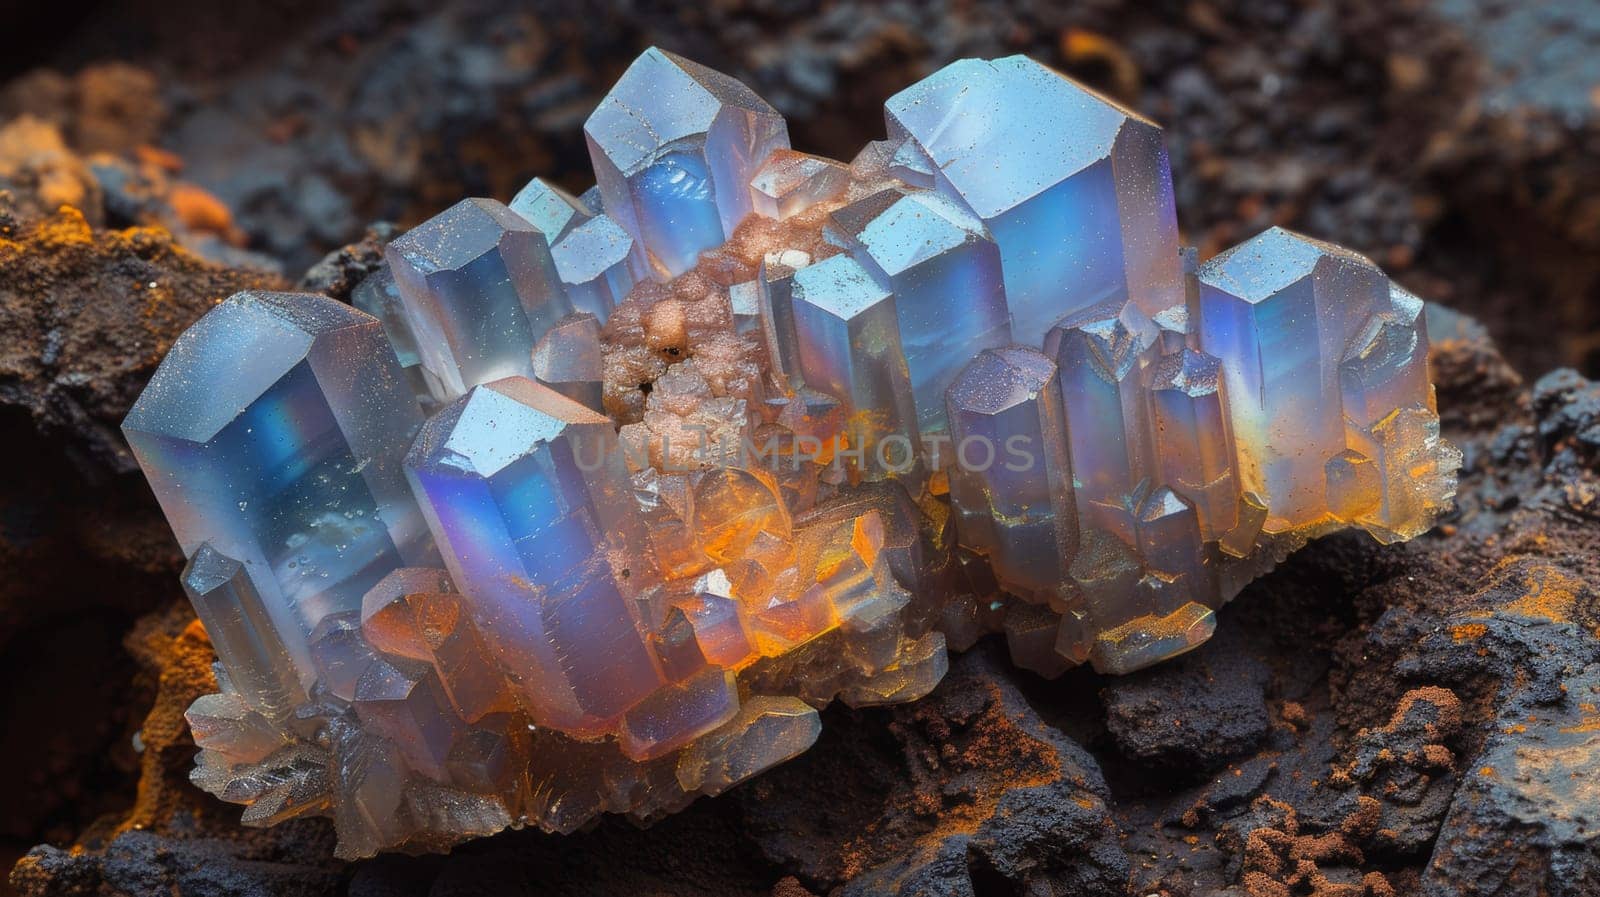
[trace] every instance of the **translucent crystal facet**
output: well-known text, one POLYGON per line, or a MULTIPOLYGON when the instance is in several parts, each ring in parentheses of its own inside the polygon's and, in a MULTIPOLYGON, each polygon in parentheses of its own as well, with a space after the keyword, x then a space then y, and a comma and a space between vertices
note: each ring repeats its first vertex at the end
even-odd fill
POLYGON ((431 375, 423 366, 415 334, 405 313, 403 302, 391 271, 387 266, 383 266, 360 282, 351 293, 351 304, 379 320, 413 392, 425 407, 431 407, 434 395, 441 390, 431 379, 431 375))
POLYGON ((540 178, 533 178, 511 201, 508 207, 540 231, 552 245, 566 235, 570 230, 593 217, 598 211, 560 188, 540 178))
POLYGON ((563 290, 545 233, 493 199, 466 199, 395 240, 386 252, 424 366, 442 389, 442 401, 462 394, 474 385, 510 376, 531 376, 529 354, 542 333, 575 310, 563 290))
POLYGON ((842 207, 832 214, 828 233, 894 294, 902 351, 908 368, 921 431, 936 432, 945 430, 944 395, 964 362, 982 350, 1012 343, 999 251, 980 221, 956 205, 928 192, 891 188, 842 207))
POLYGON ((1038 351, 1017 346, 983 352, 964 371, 949 392, 950 431, 955 458, 951 474, 951 495, 968 545, 988 556, 1002 585, 1017 594, 1045 599, 1063 583, 1077 548, 1078 523, 1063 406, 1055 363, 1038 351))
POLYGON ((988 226, 1003 256, 1006 294, 1017 340, 1035 346, 1059 318, 1107 301, 1134 299, 1148 315, 1181 301, 1176 216, 1167 155, 1159 127, 1028 58, 1016 56, 992 61, 960 60, 890 98, 884 106, 891 140, 909 143, 896 158, 917 159, 930 176, 933 189, 962 203, 988 226))
POLYGON ((602 411, 604 374, 604 363, 600 323, 592 314, 580 313, 568 317, 547 331, 534 348, 532 358, 535 381, 596 411, 602 411))
MULTIPOLYGON (((1201 271, 1199 336, 1202 348, 1219 359, 1230 398, 1229 410, 1239 452, 1241 484, 1267 498, 1271 529, 1281 529, 1311 522, 1326 513, 1325 464, 1345 448, 1347 439, 1341 400, 1340 367, 1348 343, 1373 314, 1389 304, 1389 280, 1371 262, 1351 252, 1276 227, 1210 260, 1201 271)), ((1425 379, 1425 358, 1412 358, 1425 379)))
POLYGON ((1422 304, 1361 256, 1275 228, 1205 263, 1178 245, 1166 153, 1157 126, 1025 58, 956 62, 888 100, 888 139, 871 142, 847 164, 789 150, 783 119, 743 84, 678 57, 650 49, 624 75, 584 127, 598 184, 578 198, 535 178, 510 203, 466 199, 395 240, 346 305, 315 295, 240 293, 180 336, 124 426, 189 562, 182 582, 217 651, 219 692, 191 705, 198 787, 245 807, 247 825, 331 815, 341 857, 435 848, 522 824, 569 834, 609 811, 648 821, 730 787, 813 746, 829 701, 868 707, 926 696, 948 670, 947 652, 1002 634, 1015 663, 1049 677, 1086 662, 1107 675, 1131 672, 1196 647, 1216 629, 1216 609, 1305 540, 1351 525, 1386 543, 1421 535, 1450 504, 1461 455, 1439 437, 1422 304))
POLYGON ((568 299, 575 310, 591 314, 603 323, 613 307, 625 297, 635 281, 644 275, 638 270, 633 251, 633 239, 611 217, 601 215, 573 227, 554 243, 552 250, 553 261, 568 299))
POLYGON ((240 293, 210 311, 178 339, 124 422, 124 431, 183 549, 193 558, 203 543, 241 564, 291 656, 305 663, 311 631, 330 613, 358 608, 362 593, 394 566, 426 561, 434 550, 421 514, 405 482, 401 460, 423 417, 377 319, 327 298, 308 294, 240 293))
POLYGON ((1160 479, 1181 489, 1194 503, 1208 540, 1232 529, 1238 521, 1238 488, 1235 470, 1235 447, 1225 401, 1219 361, 1214 357, 1183 347, 1158 361, 1150 373, 1150 405, 1160 479))
POLYGON ((906 361, 900 340, 896 296, 851 256, 839 255, 797 271, 793 279, 791 304, 801 373, 807 384, 845 401, 856 426, 856 447, 865 453, 858 463, 871 479, 880 477, 901 464, 914 464, 918 435, 916 410, 906 361))
POLYGON ((618 446, 605 417, 529 380, 508 379, 478 387, 428 421, 405 465, 452 577, 459 586, 469 612, 505 668, 520 670, 520 697, 536 722, 585 734, 608 723, 661 682, 605 555, 604 537, 615 514, 625 480, 618 446), (597 465, 587 472, 579 464, 597 465))
POLYGON ((773 150, 788 148, 787 126, 777 112, 742 83, 673 54, 651 48, 632 64, 584 125, 585 134, 605 209, 635 240, 641 261, 664 277, 680 274, 693 266, 700 252, 720 245, 752 210, 751 176, 773 150))
POLYGON ((839 196, 847 189, 850 180, 848 167, 832 160, 793 151, 780 149, 772 152, 750 180, 754 212, 768 218, 785 219, 839 196))
POLYGON ((1129 499, 1156 474, 1155 447, 1144 380, 1146 367, 1153 362, 1158 330, 1134 303, 1111 302, 1081 312, 1049 331, 1043 352, 1056 364, 1076 481, 1075 491, 1080 519, 1108 529, 1125 529, 1129 499))
POLYGON ((309 668, 309 659, 294 656, 301 643, 295 632, 286 642, 285 633, 240 562, 215 550, 209 543, 202 543, 183 572, 182 585, 206 630, 232 685, 250 708, 271 720, 282 720, 307 698, 298 671, 309 668))

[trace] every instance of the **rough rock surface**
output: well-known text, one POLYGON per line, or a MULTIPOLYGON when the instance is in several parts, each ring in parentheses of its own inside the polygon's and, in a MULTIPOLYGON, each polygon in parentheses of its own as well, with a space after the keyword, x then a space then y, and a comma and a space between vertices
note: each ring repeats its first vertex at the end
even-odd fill
POLYGON ((1108 730, 1119 753, 1142 763, 1184 769, 1201 774, 1213 771, 1230 759, 1251 750, 1269 733, 1270 721, 1265 695, 1272 671, 1253 653, 1240 634, 1230 629, 1213 636, 1217 646, 1138 673, 1109 679, 1102 693, 1108 730))
POLYGON ((139 390, 177 335, 210 306, 239 289, 268 288, 277 283, 272 277, 218 267, 195 256, 175 243, 168 231, 152 228, 95 231, 79 209, 70 205, 32 222, 21 222, 0 199, 0 331, 7 335, 0 347, 0 408, 25 410, 43 437, 65 436, 87 473, 133 471, 134 463, 117 428, 139 390))
POLYGON ((1588 14, 1538 21, 1479 2, 1190 4, 1170 18, 1115 0, 1075 4, 833 4, 818 12, 738 2, 678 13, 644 7, 554 22, 480 1, 446 7, 368 0, 331 13, 294 1, 220 24, 210 5, 134 3, 82 24, 48 64, 0 89, 0 418, 25 476, 0 479, 0 674, 29 686, 0 691, 0 794, 19 795, 0 822, 14 890, 26 895, 478 895, 1165 894, 1174 897, 1590 894, 1600 892, 1596 776, 1600 769, 1600 386, 1571 369, 1522 380, 1562 361, 1600 375, 1593 290, 1600 277, 1596 112, 1588 95, 1574 105, 1560 50, 1600 32, 1588 14), (1188 239, 1212 249, 1275 222, 1325 234, 1373 255, 1411 289, 1481 315, 1517 364, 1509 364, 1472 321, 1441 314, 1430 320, 1444 427, 1467 453, 1459 511, 1434 534, 1402 547, 1342 535, 1310 546, 1221 612, 1218 637, 1185 659, 1117 681, 1081 669, 1051 683, 1014 671, 991 645, 964 654, 928 700, 892 710, 830 710, 821 744, 798 760, 643 831, 613 819, 568 839, 514 831, 438 856, 337 864, 320 821, 252 831, 185 782, 192 751, 180 712, 209 683, 208 647, 172 583, 178 559, 150 496, 128 470, 113 428, 170 338, 224 294, 305 270, 301 285, 345 297, 391 232, 367 220, 412 222, 465 192, 506 196, 535 172, 582 189, 581 119, 620 65, 651 40, 746 78, 790 115, 797 145, 840 154, 877 135, 882 97, 956 55, 1028 52, 1096 83, 1168 124, 1188 239), (1561 38, 1520 75, 1505 48, 1539 46, 1545 32, 1561 38), (124 57, 140 68, 81 63, 124 57))

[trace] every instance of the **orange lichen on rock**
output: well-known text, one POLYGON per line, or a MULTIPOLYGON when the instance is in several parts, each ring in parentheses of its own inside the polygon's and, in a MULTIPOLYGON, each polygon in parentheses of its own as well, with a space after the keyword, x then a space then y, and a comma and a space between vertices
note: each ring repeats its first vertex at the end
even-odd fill
POLYGON ((195 749, 184 713, 197 698, 218 688, 211 666, 216 659, 206 632, 186 606, 174 605, 167 613, 144 618, 126 640, 128 648, 157 678, 156 700, 139 731, 143 749, 137 800, 117 830, 158 828, 171 821, 178 806, 196 803, 196 793, 183 777, 171 773, 186 768, 195 749))
POLYGON ((173 185, 168 197, 174 211, 184 226, 193 231, 213 233, 223 237, 234 245, 242 245, 249 239, 234 223, 232 212, 223 201, 210 192, 196 185, 185 182, 178 182, 173 185))
POLYGON ((83 160, 71 151, 59 129, 53 124, 25 113, 0 127, 0 181, 25 182, 30 186, 34 198, 44 208, 67 206, 98 209, 100 202, 100 186, 83 160))
POLYGON ((1548 620, 1554 622, 1572 622, 1575 608, 1592 603, 1596 596, 1592 588, 1553 564, 1545 562, 1517 563, 1509 558, 1499 566, 1512 570, 1508 575, 1519 581, 1523 588, 1522 595, 1498 608, 1503 613, 1548 620))

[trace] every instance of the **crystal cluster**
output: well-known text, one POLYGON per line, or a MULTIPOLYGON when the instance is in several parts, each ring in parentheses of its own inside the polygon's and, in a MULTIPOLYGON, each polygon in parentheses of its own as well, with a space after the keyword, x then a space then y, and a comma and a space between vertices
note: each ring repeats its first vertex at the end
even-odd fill
POLYGON ((308 814, 334 818, 342 856, 442 846, 514 825, 570 832, 605 811, 649 820, 803 752, 819 734, 818 709, 836 698, 858 707, 919 698, 942 678, 948 650, 1003 631, 1016 662, 1050 676, 1085 661, 1108 673, 1133 670, 1189 649, 1211 634, 1214 609, 1304 540, 1349 525, 1389 542, 1421 534, 1451 499, 1458 455, 1438 437, 1421 303, 1356 254, 1275 228, 1201 265, 1180 246, 1160 128, 1026 58, 956 62, 887 101, 887 135, 846 164, 790 150, 784 119, 742 83, 670 54, 650 49, 625 74, 584 127, 599 185, 578 197, 536 179, 510 202, 468 198, 390 243, 385 264, 344 304, 312 294, 239 293, 179 338, 123 426, 189 562, 181 580, 217 650, 220 688, 188 711, 200 753, 193 779, 261 825, 308 814))

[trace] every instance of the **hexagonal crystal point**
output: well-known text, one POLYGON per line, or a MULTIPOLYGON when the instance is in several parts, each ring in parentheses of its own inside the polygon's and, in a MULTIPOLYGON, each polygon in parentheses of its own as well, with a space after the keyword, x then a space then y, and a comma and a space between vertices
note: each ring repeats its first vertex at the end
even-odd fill
POLYGON ((544 332, 574 310, 561 284, 545 233, 495 200, 467 198, 393 241, 385 251, 424 365, 443 393, 435 398, 448 401, 478 384, 511 376, 532 376, 530 352, 544 332))
POLYGON ((358 608, 362 593, 394 566, 428 561, 434 550, 421 514, 406 486, 401 461, 423 418, 377 319, 316 294, 237 293, 205 315, 178 339, 123 423, 123 430, 184 551, 193 556, 203 543, 241 564, 307 682, 308 637, 327 614, 358 608))
POLYGON ((1200 347, 1219 359, 1226 386, 1243 487, 1267 498, 1270 528, 1279 530, 1314 521, 1328 512, 1325 464, 1348 446, 1339 370, 1348 344, 1373 314, 1390 306, 1389 279, 1368 260, 1348 251, 1276 227, 1210 260, 1200 271, 1200 347))
POLYGON ((906 360, 920 429, 926 434, 945 430, 945 394, 963 364, 983 350, 1011 343, 1010 319, 1002 277, 1000 252, 981 222, 955 204, 929 192, 890 188, 834 211, 826 232, 894 293, 902 350, 906 360))
POLYGON ((553 246, 552 253, 557 272, 569 301, 575 310, 593 315, 603 324, 611 310, 624 299, 635 282, 646 275, 633 250, 633 238, 609 216, 600 215, 571 227, 553 246))
POLYGON ((951 444, 956 456, 950 474, 951 496, 965 534, 964 542, 989 557, 1001 584, 1021 595, 1046 597, 1064 582, 1078 543, 1078 517, 1073 497, 1073 478, 1056 365, 1038 351, 1015 346, 981 352, 962 372, 948 393, 951 444))
POLYGON ((992 61, 959 60, 890 98, 884 105, 891 142, 908 141, 931 174, 933 189, 964 204, 990 229, 1003 258, 1005 286, 1017 340, 1035 346, 1059 318, 1107 301, 1133 299, 1149 315, 1182 301, 1176 219, 1168 158, 1159 127, 1028 58, 1016 56, 992 61))
POLYGON ((870 480, 891 475, 900 464, 910 465, 919 442, 916 411, 907 365, 901 349, 895 295, 849 255, 839 255, 799 270, 793 277, 792 310, 800 368, 806 384, 845 401, 855 420, 853 444, 863 452, 857 463, 870 480))
POLYGON ((545 235, 547 240, 553 244, 575 227, 595 216, 598 211, 590 208, 581 200, 541 178, 534 178, 517 193, 508 206, 511 211, 517 213, 545 235))
POLYGON ((642 262, 664 279, 691 269, 701 251, 720 245, 752 210, 750 184, 753 174, 774 150, 789 148, 787 129, 781 115, 742 83, 670 53, 651 47, 632 64, 586 122, 584 130, 606 212, 633 237, 642 262))
POLYGON ((470 615, 506 671, 513 673, 520 701, 536 722, 576 733, 603 732, 631 705, 663 683, 608 558, 608 534, 620 535, 626 478, 612 424, 597 413, 527 379, 511 378, 475 388, 427 422, 405 464, 429 525, 470 615))
POLYGON ((208 541, 197 549, 180 579, 234 688, 249 706, 269 720, 282 721, 307 697, 296 670, 308 668, 308 659, 295 655, 304 649, 295 631, 279 623, 282 616, 266 603, 240 562, 219 552, 208 541))

